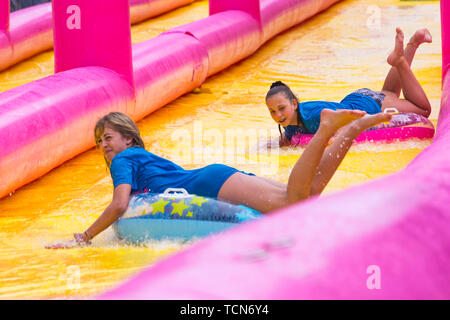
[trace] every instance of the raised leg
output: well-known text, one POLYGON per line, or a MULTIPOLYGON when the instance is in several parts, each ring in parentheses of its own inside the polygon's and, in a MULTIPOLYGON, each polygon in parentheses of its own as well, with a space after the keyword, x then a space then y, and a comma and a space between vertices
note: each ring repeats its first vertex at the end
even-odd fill
MULTIPOLYGON (((413 60, 417 49, 423 42, 432 43, 432 38, 431 34, 428 29, 421 29, 416 31, 409 41, 404 51, 404 56, 410 67, 413 60)), ((392 92, 399 98, 402 86, 400 81, 400 77, 395 67, 392 67, 389 72, 385 80, 382 90, 392 92)))
POLYGON ((289 178, 288 184, 284 186, 278 183, 273 183, 259 177, 245 175, 241 173, 236 173, 229 178, 223 185, 218 194, 219 199, 239 204, 243 204, 262 212, 266 212, 274 210, 305 199, 310 196, 312 184, 325 150, 330 139, 338 129, 363 116, 365 112, 357 110, 340 110, 336 111, 324 109, 321 114, 321 123, 319 129, 305 149, 302 155, 294 166, 289 178))
POLYGON ((321 113, 321 118, 320 125, 318 130, 305 149, 302 155, 295 165, 290 175, 287 187, 288 199, 291 203, 306 199, 311 195, 311 187, 325 150, 331 138, 339 129, 353 121, 364 116, 365 112, 358 110, 343 110, 335 111, 324 109, 321 113))
POLYGON ((342 129, 333 142, 325 151, 320 162, 319 166, 311 187, 311 196, 320 194, 329 182, 350 148, 353 142, 361 132, 382 122, 390 121, 392 115, 381 113, 371 115, 366 115, 344 127, 342 129))
POLYGON ((400 28, 397 28, 396 42, 394 50, 388 57, 387 62, 395 68, 398 74, 405 99, 403 101, 394 95, 387 91, 387 94, 382 106, 382 110, 388 107, 395 107, 402 112, 415 112, 427 116, 431 113, 431 106, 425 93, 419 82, 416 79, 404 54, 403 42, 404 36, 400 28))

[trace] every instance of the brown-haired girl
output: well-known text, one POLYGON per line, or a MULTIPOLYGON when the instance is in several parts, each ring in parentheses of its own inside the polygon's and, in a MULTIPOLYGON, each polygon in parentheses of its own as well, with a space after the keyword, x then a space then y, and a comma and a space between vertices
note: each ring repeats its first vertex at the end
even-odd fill
POLYGON ((428 117, 431 111, 431 106, 423 89, 412 72, 410 67, 416 51, 420 44, 433 41, 431 35, 427 29, 417 30, 404 49, 403 44, 404 35, 401 28, 396 29, 395 49, 386 60, 392 66, 385 80, 382 90, 378 92, 365 88, 359 89, 348 95, 340 102, 316 101, 301 102, 287 85, 280 81, 273 83, 266 96, 266 104, 273 119, 279 125, 280 135, 280 146, 289 145, 292 136, 298 133, 303 134, 313 134, 319 129, 321 111, 325 109, 336 110, 343 109, 364 111, 368 114, 374 114, 382 112, 388 108, 394 108, 401 112, 416 113, 428 117), (399 94, 403 90, 404 99, 400 99, 399 94), (280 132, 282 126, 285 133, 280 132))
POLYGON ((222 164, 214 164, 194 170, 186 170, 177 165, 146 150, 136 124, 125 114, 117 112, 110 113, 99 120, 95 128, 95 142, 102 152, 111 174, 114 186, 112 201, 96 221, 82 233, 74 233, 74 240, 48 245, 47 248, 56 249, 87 245, 91 239, 111 225, 126 211, 131 195, 137 192, 163 193, 167 188, 183 188, 192 194, 214 198, 236 204, 242 204, 263 213, 278 209, 321 193, 335 172, 356 137, 364 130, 381 122, 389 120, 391 116, 387 114, 367 115, 363 111, 353 110, 322 110, 319 129, 293 168, 287 184, 266 178, 253 175, 222 164), (328 146, 330 138, 341 128, 332 144, 328 146))

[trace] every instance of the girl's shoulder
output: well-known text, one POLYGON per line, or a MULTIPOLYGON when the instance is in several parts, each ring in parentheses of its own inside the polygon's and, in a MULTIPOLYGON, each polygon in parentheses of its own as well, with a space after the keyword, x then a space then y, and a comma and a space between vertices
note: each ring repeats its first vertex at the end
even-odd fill
POLYGON ((141 147, 129 147, 115 156, 114 158, 118 157, 121 158, 133 157, 137 155, 150 155, 151 153, 141 147))
POLYGON ((143 160, 148 159, 152 157, 152 154, 143 148, 139 147, 130 147, 119 153, 115 156, 114 157, 111 164, 115 163, 132 162, 139 162, 143 160))
POLYGON ((311 118, 314 117, 317 112, 319 112, 323 109, 323 105, 322 101, 305 101, 307 102, 303 102, 299 103, 299 109, 301 117, 306 120, 311 118))
POLYGON ((116 159, 116 163, 124 164, 127 163, 136 166, 155 164, 158 164, 158 166, 168 166, 170 167, 174 165, 170 160, 161 157, 152 153, 141 147, 130 147, 116 155, 112 161, 113 163, 116 159))

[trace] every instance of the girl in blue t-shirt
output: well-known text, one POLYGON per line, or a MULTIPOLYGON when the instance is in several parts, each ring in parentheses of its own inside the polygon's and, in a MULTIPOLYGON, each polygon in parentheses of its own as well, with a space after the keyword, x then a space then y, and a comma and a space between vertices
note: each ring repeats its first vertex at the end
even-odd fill
POLYGON ((428 117, 431 111, 431 106, 424 91, 412 72, 410 66, 419 45, 425 42, 432 42, 431 33, 426 29, 417 30, 404 50, 403 43, 404 35, 400 28, 396 28, 395 48, 386 61, 392 66, 385 80, 382 90, 378 92, 366 88, 357 90, 346 96, 340 103, 323 101, 300 102, 289 87, 280 81, 273 83, 266 96, 266 103, 273 120, 278 123, 280 132, 280 146, 289 145, 292 136, 298 133, 303 133, 315 134, 319 127, 321 111, 324 109, 337 110, 341 109, 362 110, 369 114, 374 114, 382 112, 387 108, 395 108, 400 112, 412 112, 428 117), (399 98, 401 90, 403 90, 404 99, 399 98), (281 131, 282 126, 284 130, 284 135, 281 131))
POLYGON ((46 248, 66 248, 88 244, 91 239, 115 222, 127 209, 131 193, 144 192, 162 193, 167 188, 184 188, 190 193, 214 198, 236 204, 242 204, 263 213, 272 211, 321 193, 335 172, 356 137, 364 130, 372 126, 390 119, 391 115, 381 113, 365 117, 365 112, 354 110, 323 110, 321 114, 321 122, 317 132, 293 168, 287 184, 266 178, 253 175, 222 164, 215 164, 193 170, 186 170, 172 162, 147 151, 136 124, 125 114, 117 112, 110 113, 98 121, 95 130, 95 140, 98 147, 102 152, 113 179, 114 188, 112 201, 100 216, 85 232, 74 234, 75 240, 50 245, 46 248), (329 140, 339 129, 344 127, 331 143, 328 147, 329 140))

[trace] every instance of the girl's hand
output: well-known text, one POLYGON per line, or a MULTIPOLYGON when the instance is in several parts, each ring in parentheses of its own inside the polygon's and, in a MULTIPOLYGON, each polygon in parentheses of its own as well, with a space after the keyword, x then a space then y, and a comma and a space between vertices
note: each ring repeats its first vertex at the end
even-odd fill
POLYGON ((66 241, 61 241, 51 244, 45 246, 46 249, 66 249, 80 247, 76 240, 64 240, 66 241))
POLYGON ((44 247, 47 249, 67 249, 80 247, 84 247, 90 244, 91 244, 91 242, 85 239, 85 238, 84 234, 76 233, 74 235, 75 240, 66 240, 57 242, 53 244, 47 245, 44 247))
POLYGON ((279 141, 279 145, 280 147, 289 146, 291 145, 291 141, 283 135, 281 137, 280 135, 279 141))

